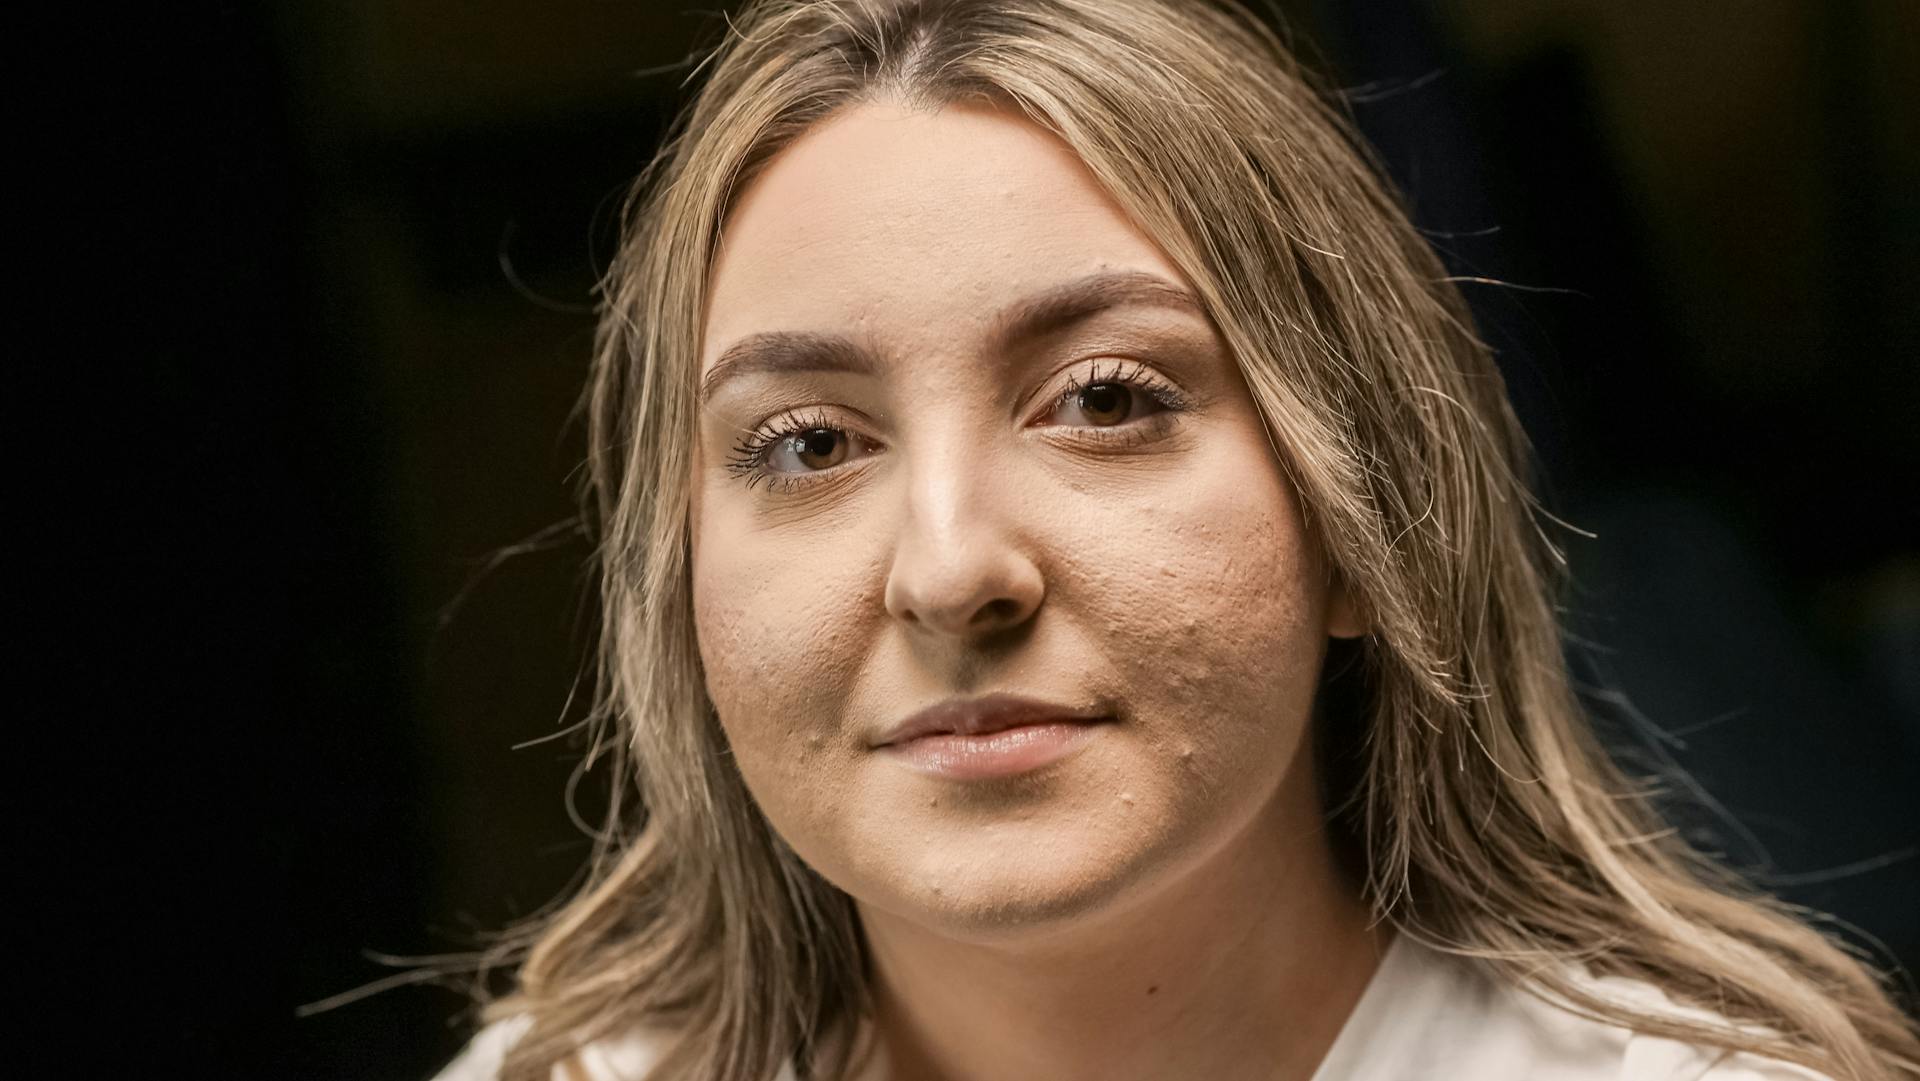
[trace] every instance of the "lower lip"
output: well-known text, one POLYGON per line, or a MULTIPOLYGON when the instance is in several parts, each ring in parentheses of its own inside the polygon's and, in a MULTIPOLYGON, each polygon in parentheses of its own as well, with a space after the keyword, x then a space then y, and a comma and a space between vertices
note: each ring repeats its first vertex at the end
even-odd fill
POLYGON ((947 733, 924 736, 901 743, 889 745, 883 749, 921 772, 955 780, 981 780, 1012 776, 1033 771, 1063 758, 1089 739, 1101 722, 1066 723, 1056 722, 1015 727, 984 734, 966 735, 947 733))

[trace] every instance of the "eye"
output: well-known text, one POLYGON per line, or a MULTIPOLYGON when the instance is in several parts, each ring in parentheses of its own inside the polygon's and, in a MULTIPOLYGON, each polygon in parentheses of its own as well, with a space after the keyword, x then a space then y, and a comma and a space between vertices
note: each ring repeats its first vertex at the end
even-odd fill
POLYGON ((827 419, 823 413, 804 416, 789 412, 746 434, 734 448, 726 467, 729 473, 745 481, 749 487, 764 480, 771 490, 785 490, 812 482, 846 462, 858 447, 867 447, 868 443, 827 419))
POLYGON ((774 442, 766 454, 769 467, 781 472, 799 472, 825 470, 839 464, 848 456, 850 436, 835 428, 816 427, 783 437, 774 442), (782 461, 791 461, 793 465, 783 465, 782 461))
POLYGON ((1128 384, 1110 381, 1084 385, 1063 395, 1055 415, 1066 414, 1066 423, 1073 423, 1070 416, 1076 411, 1088 425, 1103 427, 1121 424, 1134 415, 1152 409, 1154 403, 1143 405, 1136 402, 1136 398, 1146 398, 1145 394, 1128 384))
POLYGON ((1069 426, 1101 428, 1117 427, 1133 421, 1147 421, 1162 413, 1186 411, 1190 403, 1184 394, 1137 363, 1130 369, 1117 361, 1104 371, 1099 361, 1090 365, 1084 382, 1070 375, 1068 387, 1056 400, 1048 415, 1069 426))

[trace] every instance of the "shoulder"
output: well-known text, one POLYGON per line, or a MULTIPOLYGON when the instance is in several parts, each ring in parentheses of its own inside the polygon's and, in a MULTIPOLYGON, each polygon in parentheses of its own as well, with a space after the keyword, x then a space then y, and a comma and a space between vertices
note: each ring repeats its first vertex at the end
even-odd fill
MULTIPOLYGON (((644 1081, 665 1054, 670 1039, 666 1033, 638 1029, 623 1036, 596 1041, 585 1046, 569 1062, 555 1068, 550 1081, 644 1081)), ((528 1028, 531 1018, 518 1016, 490 1024, 473 1037, 459 1055, 447 1064, 431 1081, 497 1081, 505 1055, 528 1028)))
MULTIPOLYGON (((1406 1077, 1473 1078, 1477 1081, 1834 1081, 1824 1075, 1793 1064, 1657 1036, 1579 1014, 1540 987, 1500 979, 1485 963, 1440 952, 1401 937, 1383 961, 1377 991, 1372 988, 1336 1044, 1333 1055, 1315 1081, 1397 1081, 1406 1077)), ((1675 1004, 1662 990, 1642 981, 1592 976, 1584 967, 1568 966, 1562 972, 1578 985, 1602 997, 1666 1014, 1716 1021, 1717 1015, 1675 1004)))
POLYGON ((526 1029, 529 1018, 517 1017, 488 1025, 472 1038, 463 1050, 439 1072, 430 1081, 495 1081, 507 1051, 526 1029))
MULTIPOLYGON (((1676 1081, 1835 1081, 1830 1076, 1799 1065, 1748 1053, 1699 1045, 1646 1033, 1626 1032, 1619 1079, 1658 1078, 1676 1081)), ((1615 977, 1597 978, 1575 967, 1570 974, 1588 987, 1616 999, 1674 1016, 1724 1025, 1731 1023, 1709 1010, 1676 1004, 1664 991, 1646 982, 1615 977)))

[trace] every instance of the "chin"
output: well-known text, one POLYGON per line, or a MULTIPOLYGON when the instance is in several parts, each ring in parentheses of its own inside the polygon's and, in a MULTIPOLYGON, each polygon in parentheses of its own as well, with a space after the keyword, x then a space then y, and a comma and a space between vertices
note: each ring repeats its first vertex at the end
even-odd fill
POLYGON ((945 873, 938 882, 896 884, 886 906, 902 917, 951 938, 984 944, 1012 942, 1038 936, 1079 923, 1110 908, 1128 893, 1129 877, 1117 869, 1076 867, 1063 874, 1059 867, 1033 867, 1030 861, 1016 861, 1016 865, 945 873))
POLYGON ((1088 829, 1085 820, 1047 823, 1045 814, 986 826, 977 823, 901 824, 920 839, 914 848, 887 846, 900 857, 882 867, 868 866, 850 893, 857 899, 948 937, 986 944, 1040 937, 1123 907, 1172 870, 1173 837, 1142 836, 1119 821, 1108 821, 1103 829, 1088 829))
POLYGON ((862 906, 955 940, 1006 945, 1051 935, 1124 913, 1185 875, 1241 831, 1270 794, 1261 766, 1211 785, 1195 784, 1195 776, 1217 776, 1222 772, 1181 757, 1176 767, 1123 741, 1104 741, 1043 769, 998 780, 957 784, 931 779, 874 756, 835 772, 841 783, 823 788, 800 780, 764 787, 776 792, 807 791, 811 798, 771 804, 776 826, 800 858, 862 906))

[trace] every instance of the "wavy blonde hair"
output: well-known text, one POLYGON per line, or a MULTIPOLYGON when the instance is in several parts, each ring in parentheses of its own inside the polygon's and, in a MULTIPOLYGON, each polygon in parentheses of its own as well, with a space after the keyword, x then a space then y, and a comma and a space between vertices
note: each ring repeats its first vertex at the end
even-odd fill
POLYGON ((584 769, 606 761, 616 790, 584 884, 572 898, 501 936, 491 962, 519 964, 517 991, 486 1006, 486 1019, 528 1018, 502 1076, 540 1079, 589 1041, 641 1026, 679 1034, 655 1077, 761 1081, 792 1060, 805 1078, 842 1077, 869 994, 862 936, 851 900, 800 862, 761 817, 730 760, 704 686, 692 620, 688 527, 697 368, 708 268, 733 198, 783 147, 840 109, 879 98, 925 109, 967 99, 1015 108, 1062 139, 1194 284, 1234 354, 1318 538, 1372 619, 1352 669, 1320 718, 1328 818, 1373 910, 1405 934, 1557 993, 1573 1007, 1633 1029, 1792 1061, 1844 1078, 1920 1077, 1920 1034, 1891 999, 1891 976, 1816 927, 1817 914, 1768 897, 1683 842, 1655 813, 1653 784, 1631 782, 1599 744, 1570 687, 1555 604, 1563 564, 1528 490, 1527 443, 1461 295, 1341 115, 1261 20, 1233 4, 1156 0, 767 0, 750 4, 690 77, 712 70, 636 185, 603 294, 589 402, 589 515, 597 528, 603 611, 598 697, 584 769), (1595 997, 1563 974, 1561 962, 1653 983, 1677 1002, 1724 1014, 1735 1028, 1595 997))

